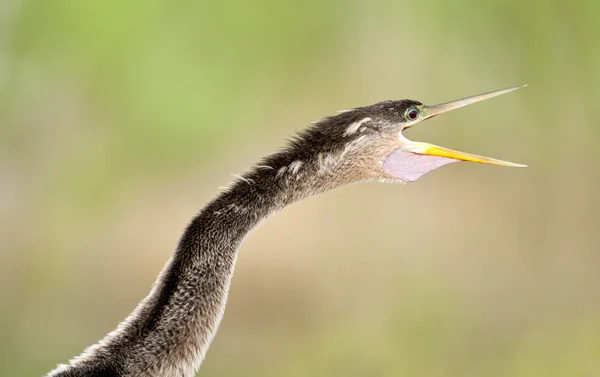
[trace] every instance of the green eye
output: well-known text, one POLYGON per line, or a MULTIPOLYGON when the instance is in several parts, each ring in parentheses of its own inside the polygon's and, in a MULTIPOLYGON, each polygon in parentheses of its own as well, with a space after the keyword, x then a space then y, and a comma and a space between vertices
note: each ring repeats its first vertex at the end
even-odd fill
POLYGON ((410 121, 413 121, 417 119, 418 118, 420 113, 419 109, 415 107, 412 107, 408 109, 405 114, 405 118, 410 121))

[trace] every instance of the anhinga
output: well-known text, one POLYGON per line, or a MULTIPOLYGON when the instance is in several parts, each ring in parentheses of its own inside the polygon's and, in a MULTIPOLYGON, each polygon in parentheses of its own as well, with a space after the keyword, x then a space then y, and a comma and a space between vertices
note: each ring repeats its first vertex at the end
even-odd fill
POLYGON ((187 377, 195 375, 216 332, 223 315, 239 246, 246 235, 266 217, 294 202, 347 184, 367 181, 410 182, 439 167, 453 162, 467 161, 517 167, 522 165, 456 151, 425 143, 411 141, 403 136, 403 131, 425 120, 445 112, 516 90, 521 87, 512 87, 430 107, 414 100, 390 100, 342 112, 313 124, 297 136, 282 150, 263 159, 205 206, 186 228, 173 255, 158 277, 149 294, 119 326, 98 343, 88 348, 67 365, 60 365, 48 376, 59 377, 187 377))

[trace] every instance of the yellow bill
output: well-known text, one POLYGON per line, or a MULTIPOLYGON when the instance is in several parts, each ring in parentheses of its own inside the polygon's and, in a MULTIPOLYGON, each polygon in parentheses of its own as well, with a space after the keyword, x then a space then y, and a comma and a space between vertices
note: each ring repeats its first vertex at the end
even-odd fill
MULTIPOLYGON (((385 169, 399 179, 405 182, 411 182, 417 180, 425 174, 447 164, 460 161, 466 161, 512 167, 527 167, 524 165, 458 151, 422 142, 416 142, 406 139, 401 132, 400 137, 403 145, 387 156, 383 163, 385 169)), ((405 114, 406 121, 403 127, 403 131, 425 120, 446 112, 517 90, 526 86, 523 85, 477 95, 437 105, 417 105, 408 108, 405 114)))
POLYGON ((512 167, 527 167, 527 165, 514 163, 497 159, 477 155, 458 151, 442 147, 427 143, 415 142, 403 148, 413 153, 425 155, 449 158, 462 161, 466 161, 512 167))
MULTIPOLYGON (((526 165, 519 164, 453 150, 430 144, 410 141, 408 145, 406 145, 404 149, 418 154, 448 158, 458 160, 513 167, 526 167, 526 165)), ((526 85, 522 85, 504 89, 492 91, 436 105, 424 105, 420 106, 420 113, 417 119, 409 124, 409 127, 420 122, 440 114, 444 113, 469 105, 502 95, 526 87, 526 85)))

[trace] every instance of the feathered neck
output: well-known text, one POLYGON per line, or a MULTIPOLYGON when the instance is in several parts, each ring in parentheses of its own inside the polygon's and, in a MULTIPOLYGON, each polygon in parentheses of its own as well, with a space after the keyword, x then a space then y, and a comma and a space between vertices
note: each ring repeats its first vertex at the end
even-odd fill
POLYGON ((306 133, 284 150, 265 158, 204 207, 187 227, 174 254, 159 276, 150 293, 118 327, 97 344, 90 347, 80 356, 50 373, 51 377, 64 376, 145 376, 149 377, 166 376, 190 377, 195 375, 216 332, 223 315, 239 246, 245 236, 268 215, 298 200, 333 188, 352 180, 335 172, 341 158, 334 148, 318 152, 307 143, 312 137, 318 140, 321 135, 306 133))

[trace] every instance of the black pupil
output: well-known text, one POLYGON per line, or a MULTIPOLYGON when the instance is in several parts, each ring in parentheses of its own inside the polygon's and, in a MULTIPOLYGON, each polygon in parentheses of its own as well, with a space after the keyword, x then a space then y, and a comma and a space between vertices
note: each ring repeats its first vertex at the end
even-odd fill
POLYGON ((408 112, 409 119, 410 118, 412 120, 416 119, 418 115, 418 111, 415 109, 413 109, 408 112))

